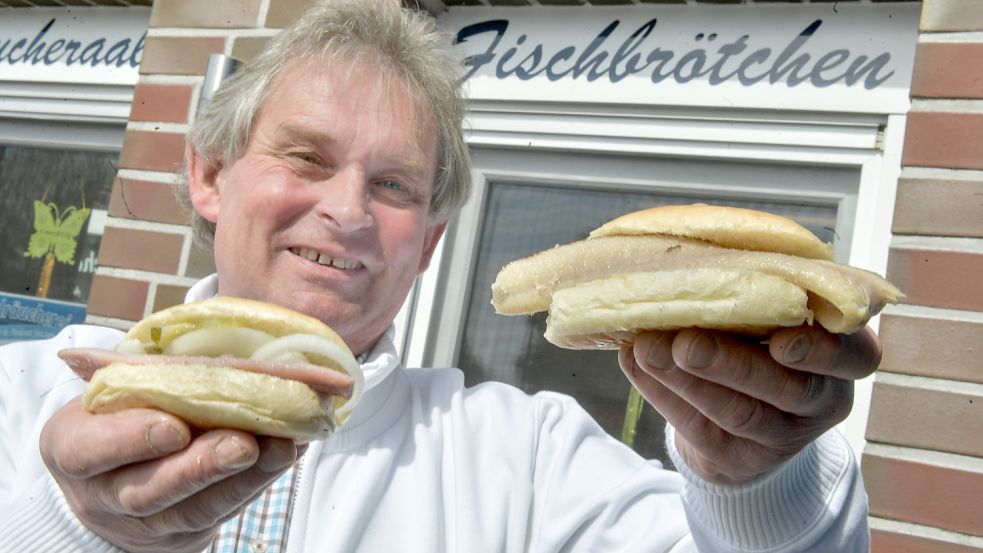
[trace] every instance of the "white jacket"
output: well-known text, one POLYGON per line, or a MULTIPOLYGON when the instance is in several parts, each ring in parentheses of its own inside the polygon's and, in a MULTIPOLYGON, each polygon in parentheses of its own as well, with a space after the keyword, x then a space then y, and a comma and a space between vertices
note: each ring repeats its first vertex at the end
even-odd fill
MULTIPOLYGON (((349 422, 327 440, 311 444, 301 466, 287 548, 289 553, 338 552, 620 552, 701 551, 867 551, 866 499, 858 469, 846 441, 830 432, 787 464, 751 484, 727 488, 702 482, 681 464, 681 475, 644 460, 605 433, 571 397, 545 392, 530 396, 510 386, 491 382, 465 389, 462 372, 450 369, 402 369, 389 335, 376 346, 365 365, 368 389, 349 422)), ((13 344, 0 348, 0 551, 78 552, 119 551, 80 525, 40 460, 37 438, 46 418, 81 391, 82 384, 54 355, 61 347, 113 347, 122 335, 116 330, 74 325, 49 341, 13 344)))

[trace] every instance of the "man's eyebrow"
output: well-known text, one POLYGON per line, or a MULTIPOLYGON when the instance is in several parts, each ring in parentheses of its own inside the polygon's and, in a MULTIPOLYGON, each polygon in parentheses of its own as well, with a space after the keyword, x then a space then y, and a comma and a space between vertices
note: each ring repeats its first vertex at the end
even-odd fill
POLYGON ((329 134, 304 126, 299 126, 289 123, 283 123, 276 130, 275 137, 278 142, 288 144, 305 143, 313 145, 332 144, 336 141, 334 137, 329 134))

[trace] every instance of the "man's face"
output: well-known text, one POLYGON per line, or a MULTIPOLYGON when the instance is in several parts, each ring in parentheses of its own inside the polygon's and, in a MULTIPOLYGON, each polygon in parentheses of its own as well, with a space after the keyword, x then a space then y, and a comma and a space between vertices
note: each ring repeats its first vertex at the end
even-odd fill
POLYGON ((417 275, 425 269, 445 226, 429 224, 428 213, 436 169, 437 141, 433 123, 421 116, 401 85, 382 81, 374 69, 360 67, 351 70, 297 63, 280 74, 256 119, 245 154, 231 165, 209 168, 198 158, 190 160, 192 199, 199 214, 216 224, 215 254, 220 294, 257 299, 283 305, 320 319, 336 329, 356 354, 368 349, 392 322, 417 275))

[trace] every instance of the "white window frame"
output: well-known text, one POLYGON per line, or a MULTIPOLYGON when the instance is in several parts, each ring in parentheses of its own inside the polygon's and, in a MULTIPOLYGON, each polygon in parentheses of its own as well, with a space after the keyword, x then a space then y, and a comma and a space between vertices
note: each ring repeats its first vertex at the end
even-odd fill
POLYGON ((127 85, 19 82, 0 81, 0 143, 45 147, 102 151, 120 151, 130 111, 133 95, 133 86, 127 85))
MULTIPOLYGON (((430 270, 420 277, 397 320, 397 345, 407 366, 451 366, 457 357, 471 278, 489 183, 510 182, 549 184, 581 182, 593 186, 730 197, 751 197, 771 200, 794 199, 837 204, 838 212, 837 229, 850 232, 848 263, 883 274, 886 268, 905 119, 903 115, 767 112, 552 103, 546 104, 485 101, 475 102, 465 124, 475 157, 472 198, 452 223, 434 255, 430 270), (680 186, 650 178, 648 183, 610 176, 564 174, 564 168, 544 167, 530 172, 520 164, 486 163, 504 152, 534 152, 572 151, 586 156, 623 154, 734 161, 768 161, 854 168, 860 172, 856 190, 829 191, 819 187, 784 190, 771 186, 680 186)), ((840 427, 858 454, 862 451, 873 378, 858 382, 853 413, 840 427)))

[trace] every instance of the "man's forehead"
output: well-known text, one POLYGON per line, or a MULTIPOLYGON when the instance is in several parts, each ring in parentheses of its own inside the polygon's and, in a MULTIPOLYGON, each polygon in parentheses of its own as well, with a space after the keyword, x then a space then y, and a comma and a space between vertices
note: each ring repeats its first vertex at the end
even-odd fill
POLYGON ((390 116, 393 111, 400 111, 416 131, 417 139, 422 139, 424 131, 434 128, 434 123, 428 115, 429 111, 423 107, 425 101, 411 93, 413 89, 390 71, 386 71, 376 63, 371 55, 352 60, 320 60, 304 59, 292 62, 282 69, 271 83, 262 107, 278 102, 285 101, 283 97, 290 96, 293 100, 318 97, 337 102, 332 106, 324 106, 328 111, 343 104, 358 105, 359 113, 377 113, 390 116))
POLYGON ((327 152, 352 139, 351 129, 366 121, 366 116, 378 116, 369 128, 377 129, 385 139, 372 157, 386 165, 396 165, 423 181, 432 181, 438 171, 439 137, 435 122, 420 106, 421 102, 409 94, 409 88, 396 77, 387 77, 379 68, 373 56, 364 56, 359 64, 345 59, 330 61, 311 59, 296 60, 283 67, 268 87, 266 96, 255 118, 249 143, 261 137, 268 145, 277 147, 302 146, 327 152), (353 92, 362 105, 357 109, 345 101, 352 99, 353 92), (396 126, 392 116, 398 112, 403 124, 396 126), (335 93, 343 95, 339 104, 333 97, 335 93), (366 85, 361 90, 356 84, 366 85))

